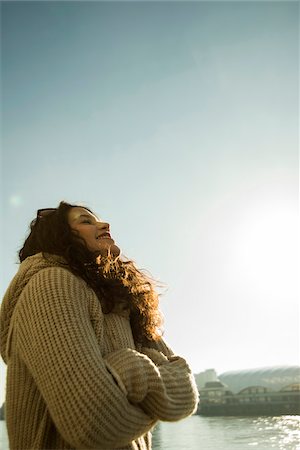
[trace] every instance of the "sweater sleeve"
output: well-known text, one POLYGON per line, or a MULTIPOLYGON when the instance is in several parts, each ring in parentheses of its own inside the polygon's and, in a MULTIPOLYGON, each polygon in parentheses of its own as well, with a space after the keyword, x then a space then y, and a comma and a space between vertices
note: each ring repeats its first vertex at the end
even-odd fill
POLYGON ((115 352, 106 355, 105 360, 107 366, 131 402, 140 404, 145 412, 154 418, 166 421, 177 421, 194 413, 198 403, 198 392, 194 378, 188 365, 183 358, 176 356, 167 356, 160 352, 152 348, 151 349, 143 348, 141 353, 131 349, 121 349, 115 352))
POLYGON ((125 446, 148 431, 156 423, 140 407, 130 403, 105 365, 90 320, 86 296, 89 292, 81 280, 66 270, 58 267, 43 269, 33 277, 22 293, 22 299, 16 320, 16 331, 17 347, 46 403, 53 421, 64 439, 75 449, 114 448, 125 446))
POLYGON ((156 417, 163 421, 176 421, 191 415, 196 411, 199 399, 199 394, 195 380, 190 368, 184 358, 174 355, 167 358, 163 353, 153 349, 143 349, 143 351, 153 362, 156 366, 159 373, 159 381, 162 387, 159 391, 159 383, 156 381, 141 404, 145 412, 153 417, 156 417))
POLYGON ((143 349, 152 349, 156 350, 164 355, 168 358, 175 355, 174 354, 174 353, 172 349, 171 349, 163 338, 158 339, 160 340, 154 341, 145 341, 142 346, 142 352, 144 351, 143 349))
POLYGON ((159 370, 161 378, 164 382, 165 388, 165 397, 166 401, 163 410, 161 401, 155 392, 150 393, 142 404, 143 408, 148 414, 153 415, 152 411, 157 411, 157 415, 161 420, 170 421, 175 421, 193 414, 197 409, 199 401, 199 393, 195 379, 189 366, 185 359, 175 354, 163 338, 156 341, 146 341, 140 351, 149 357, 159 370))

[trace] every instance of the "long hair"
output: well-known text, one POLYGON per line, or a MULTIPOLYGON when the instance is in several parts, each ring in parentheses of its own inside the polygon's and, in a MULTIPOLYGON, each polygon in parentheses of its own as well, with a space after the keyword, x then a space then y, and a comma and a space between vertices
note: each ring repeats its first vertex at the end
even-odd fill
MULTIPOLYGON (((112 312, 121 304, 130 310, 130 319, 134 340, 138 342, 158 340, 161 336, 161 332, 163 319, 159 307, 158 293, 156 292, 154 280, 143 271, 139 270, 133 261, 110 255, 98 257, 88 249, 84 241, 70 226, 68 222, 68 213, 71 208, 79 206, 70 204, 62 201, 56 209, 40 210, 30 225, 30 232, 19 252, 20 263, 28 257, 41 252, 47 259, 47 254, 58 255, 64 258, 71 272, 80 277, 94 290, 100 302, 104 313, 112 312)), ((91 212, 86 206, 80 206, 91 212)))

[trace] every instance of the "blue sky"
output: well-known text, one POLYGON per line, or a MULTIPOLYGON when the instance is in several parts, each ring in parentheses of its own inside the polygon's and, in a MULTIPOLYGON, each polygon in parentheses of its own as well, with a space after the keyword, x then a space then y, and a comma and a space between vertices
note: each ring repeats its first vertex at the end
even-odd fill
POLYGON ((126 255, 169 286, 160 303, 165 315, 166 338, 178 353, 186 356, 195 372, 214 367, 218 371, 281 364, 299 364, 297 293, 298 145, 298 51, 299 23, 297 2, 2 2, 2 68, 2 187, 1 294, 17 269, 16 254, 26 235, 29 223, 38 208, 56 206, 60 200, 86 204, 111 224, 112 233, 126 255))

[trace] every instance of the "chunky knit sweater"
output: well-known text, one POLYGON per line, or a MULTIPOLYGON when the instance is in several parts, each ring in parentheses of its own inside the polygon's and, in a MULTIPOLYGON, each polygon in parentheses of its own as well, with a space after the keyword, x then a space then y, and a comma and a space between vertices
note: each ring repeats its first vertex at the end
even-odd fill
POLYGON ((103 314, 99 300, 92 289, 80 278, 71 273, 62 258, 38 254, 26 259, 20 266, 5 295, 1 308, 0 324, 1 340, 1 354, 7 365, 6 418, 11 450, 44 449, 151 449, 151 429, 158 420, 175 421, 192 414, 197 407, 198 393, 193 376, 185 360, 173 354, 163 340, 149 344, 148 348, 138 347, 134 343, 129 320, 129 313, 121 308, 109 314, 103 314))

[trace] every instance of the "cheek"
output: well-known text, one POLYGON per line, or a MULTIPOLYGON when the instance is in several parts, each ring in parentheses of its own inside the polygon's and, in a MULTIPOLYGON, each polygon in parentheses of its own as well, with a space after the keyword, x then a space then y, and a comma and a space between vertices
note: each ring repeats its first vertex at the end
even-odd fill
POLYGON ((96 240, 94 235, 90 233, 84 233, 83 236, 82 236, 87 243, 89 242, 94 244, 98 242, 97 240, 96 240))
POLYGON ((77 228, 74 228, 75 232, 87 243, 92 241, 92 234, 87 231, 89 230, 77 228))

